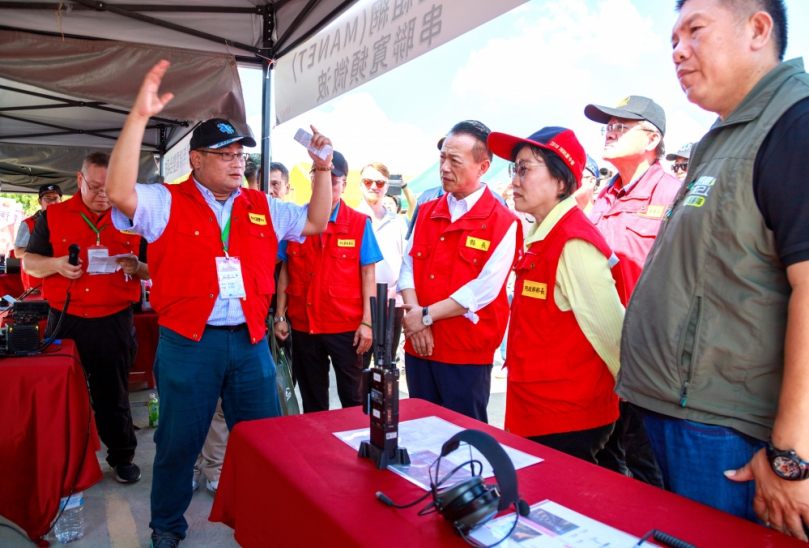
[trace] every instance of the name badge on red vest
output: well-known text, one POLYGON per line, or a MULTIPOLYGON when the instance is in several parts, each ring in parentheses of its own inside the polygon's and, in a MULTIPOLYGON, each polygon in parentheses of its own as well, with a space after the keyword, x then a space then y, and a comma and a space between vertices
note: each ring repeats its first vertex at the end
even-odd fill
POLYGON ((216 263, 217 273, 221 298, 230 299, 240 299, 246 297, 246 293, 243 278, 240 260, 236 257, 216 257, 216 263))

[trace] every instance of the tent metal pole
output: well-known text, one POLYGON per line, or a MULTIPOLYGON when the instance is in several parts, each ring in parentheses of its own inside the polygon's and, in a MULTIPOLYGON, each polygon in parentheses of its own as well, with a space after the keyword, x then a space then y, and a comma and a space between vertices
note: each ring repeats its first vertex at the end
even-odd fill
POLYGON ((272 52, 274 51, 275 12, 269 4, 263 15, 263 51, 267 53, 266 58, 262 60, 262 70, 263 74, 262 87, 262 115, 260 149, 261 153, 261 185, 259 190, 268 194, 269 188, 269 182, 271 158, 271 148, 270 135, 274 113, 272 109, 272 72, 274 65, 272 52))

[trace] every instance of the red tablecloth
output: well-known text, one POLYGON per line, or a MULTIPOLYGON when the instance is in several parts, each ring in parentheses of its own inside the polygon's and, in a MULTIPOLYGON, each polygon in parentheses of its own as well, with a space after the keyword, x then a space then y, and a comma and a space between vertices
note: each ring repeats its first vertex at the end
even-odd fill
MULTIPOLYGON (((243 547, 284 546, 414 546, 468 546, 437 513, 421 518, 416 515, 423 503, 404 511, 382 505, 373 495, 380 490, 399 503, 410 502, 425 492, 390 471, 378 471, 370 460, 357 458, 357 453, 332 433, 366 427, 369 419, 357 408, 240 423, 231 433, 219 487, 209 520, 223 522, 235 529, 235 538, 243 547)), ((641 536, 654 527, 702 547, 806 547, 803 543, 776 532, 590 464, 421 400, 408 399, 401 402, 401 420, 435 415, 463 427, 483 430, 511 447, 542 457, 546 461, 518 471, 520 493, 529 504, 549 499, 635 536, 641 536)))
POLYGON ((0 274, 0 296, 9 295, 15 298, 19 297, 24 291, 21 277, 19 273, 15 274, 0 274))
POLYGON ((133 365, 130 370, 129 379, 130 389, 136 389, 145 382, 148 389, 152 389, 156 386, 153 371, 153 366, 157 347, 159 339, 158 316, 155 312, 151 311, 133 315, 138 343, 138 351, 133 365))
POLYGON ((0 360, 0 466, 0 514, 22 527, 32 539, 37 539, 46 533, 58 512, 60 498, 69 495, 83 459, 75 492, 84 491, 103 478, 95 453, 100 447, 85 380, 74 343, 66 339, 60 348, 52 346, 46 354, 27 358, 7 358, 0 360), (88 445, 88 426, 90 430, 88 445))

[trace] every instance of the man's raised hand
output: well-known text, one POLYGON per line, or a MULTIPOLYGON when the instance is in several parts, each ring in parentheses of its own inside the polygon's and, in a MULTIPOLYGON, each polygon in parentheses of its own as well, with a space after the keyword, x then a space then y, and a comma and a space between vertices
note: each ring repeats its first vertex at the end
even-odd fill
POLYGON ((171 93, 166 93, 162 95, 158 95, 159 88, 163 77, 170 64, 167 60, 162 60, 151 68, 144 79, 131 112, 138 116, 147 119, 160 113, 165 107, 175 96, 171 93))

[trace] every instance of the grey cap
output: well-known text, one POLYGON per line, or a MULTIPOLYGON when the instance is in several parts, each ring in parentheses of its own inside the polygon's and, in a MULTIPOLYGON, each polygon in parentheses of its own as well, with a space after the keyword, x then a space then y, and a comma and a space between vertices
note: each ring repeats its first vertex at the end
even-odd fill
POLYGON ((612 117, 634 120, 645 120, 652 124, 660 130, 661 134, 665 135, 666 125, 666 117, 663 108, 652 100, 648 98, 640 96, 630 96, 620 102, 615 108, 591 104, 586 106, 584 113, 587 118, 596 122, 607 124, 612 117))
POLYGON ((686 143, 675 153, 671 153, 665 156, 667 161, 675 161, 677 157, 682 157, 690 160, 691 151, 694 143, 686 143))

